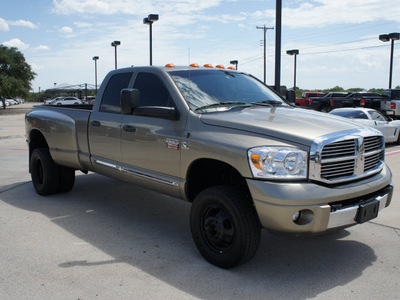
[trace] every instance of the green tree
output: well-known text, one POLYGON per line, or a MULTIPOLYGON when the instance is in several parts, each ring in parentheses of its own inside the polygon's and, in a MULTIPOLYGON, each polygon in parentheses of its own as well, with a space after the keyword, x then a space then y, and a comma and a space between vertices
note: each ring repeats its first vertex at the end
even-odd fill
POLYGON ((366 89, 360 88, 349 88, 348 90, 347 88, 347 92, 361 92, 365 90, 366 89))
POLYGON ((14 47, 7 47, 0 44, 0 97, 18 97, 27 98, 31 89, 31 82, 37 74, 31 70, 31 66, 27 63, 23 54, 14 47))
POLYGON ((382 93, 384 89, 382 88, 373 88, 369 89, 369 92, 382 93))
POLYGON ((329 93, 330 92, 343 92, 345 91, 342 87, 338 86, 336 86, 332 88, 325 91, 325 92, 329 93))

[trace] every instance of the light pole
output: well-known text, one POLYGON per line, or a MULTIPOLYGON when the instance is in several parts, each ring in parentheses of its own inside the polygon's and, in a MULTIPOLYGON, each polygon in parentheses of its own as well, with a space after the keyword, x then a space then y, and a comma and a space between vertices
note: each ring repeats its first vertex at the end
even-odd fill
POLYGON ((267 28, 264 24, 264 26, 260 27, 262 26, 257 26, 256 29, 263 29, 264 33, 264 44, 263 42, 264 48, 264 82, 266 85, 266 33, 268 29, 275 29, 272 27, 267 28))
POLYGON ((235 69, 238 70, 238 60, 234 60, 230 61, 230 63, 231 64, 235 65, 235 69))
POLYGON ((95 86, 96 96, 97 94, 97 61, 99 58, 98 56, 94 56, 92 59, 94 60, 95 64, 95 86))
POLYGON ((293 89, 296 90, 296 76, 297 60, 297 55, 299 54, 299 50, 298 49, 294 49, 292 50, 287 50, 287 54, 292 56, 293 54, 294 58, 294 85, 293 89))
POLYGON ((391 89, 392 83, 392 78, 393 60, 394 42, 395 40, 399 40, 400 36, 400 33, 391 33, 389 34, 385 34, 379 35, 379 39, 384 42, 389 42, 387 41, 391 40, 391 47, 390 62, 389 81, 389 89, 391 89))
POLYGON ((115 69, 117 69, 117 46, 118 46, 122 43, 119 41, 115 41, 111 43, 111 46, 115 48, 115 69))
POLYGON ((149 25, 149 35, 150 53, 150 66, 152 66, 152 26, 153 22, 157 21, 159 19, 159 15, 157 14, 149 14, 148 17, 143 19, 143 24, 149 25))
POLYGON ((275 33, 275 83, 274 88, 277 93, 281 94, 280 87, 281 65, 281 38, 282 16, 282 0, 276 0, 276 6, 275 33))

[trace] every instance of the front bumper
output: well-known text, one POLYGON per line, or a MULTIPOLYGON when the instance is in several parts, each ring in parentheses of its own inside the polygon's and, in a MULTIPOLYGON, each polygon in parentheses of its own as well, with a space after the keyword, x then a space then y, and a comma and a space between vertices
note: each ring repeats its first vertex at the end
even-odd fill
POLYGON ((391 173, 386 164, 380 173, 360 181, 336 186, 327 186, 314 183, 298 183, 262 181, 246 179, 261 223, 263 227, 273 231, 293 233, 316 233, 335 228, 352 226, 358 223, 362 223, 377 216, 378 212, 389 205, 391 201, 393 190, 391 183, 391 173), (362 218, 361 214, 367 215, 362 218))

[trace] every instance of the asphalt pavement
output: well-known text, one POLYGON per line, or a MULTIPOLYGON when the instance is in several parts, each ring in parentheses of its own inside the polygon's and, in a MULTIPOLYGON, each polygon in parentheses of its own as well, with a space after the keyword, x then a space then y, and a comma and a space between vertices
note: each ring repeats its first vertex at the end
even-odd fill
MULTIPOLYGON (((400 299, 400 192, 398 183, 400 176, 400 146, 388 145, 386 152, 386 160, 393 173, 393 181, 396 185, 392 204, 375 219, 367 223, 329 234, 311 237, 293 237, 273 235, 263 229, 261 244, 256 256, 250 262, 230 270, 224 270, 209 264, 199 254, 191 238, 189 224, 190 205, 186 202, 92 173, 86 175, 77 173, 75 186, 69 193, 43 197, 35 193, 28 171, 28 154, 24 130, 24 113, 0 114, 0 299, 220 299, 400 299)), ((31 104, 27 103, 18 108, 28 110, 31 104)))

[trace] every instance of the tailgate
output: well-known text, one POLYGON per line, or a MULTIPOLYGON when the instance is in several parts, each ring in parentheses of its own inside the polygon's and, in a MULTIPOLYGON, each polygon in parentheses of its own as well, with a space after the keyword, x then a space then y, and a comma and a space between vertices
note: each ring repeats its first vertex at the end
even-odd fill
POLYGON ((391 110, 391 100, 385 100, 381 101, 381 109, 384 110, 391 110))

